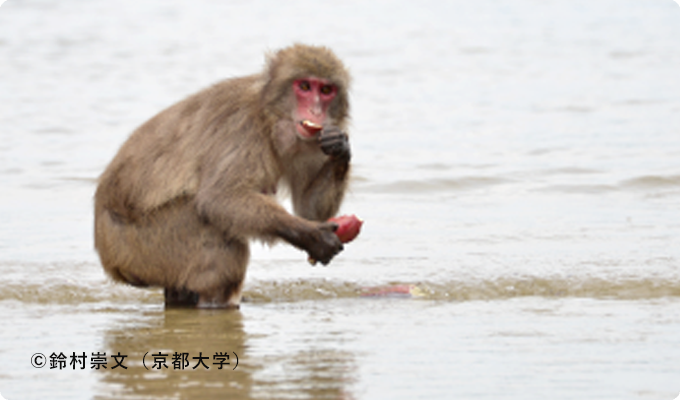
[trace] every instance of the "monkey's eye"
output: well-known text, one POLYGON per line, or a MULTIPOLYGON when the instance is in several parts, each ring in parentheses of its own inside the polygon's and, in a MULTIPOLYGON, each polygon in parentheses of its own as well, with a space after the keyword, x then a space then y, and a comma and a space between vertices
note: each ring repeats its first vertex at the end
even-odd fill
POLYGON ((307 91, 311 90, 311 86, 309 81, 304 80, 299 82, 298 87, 303 91, 307 91))
POLYGON ((333 93, 334 89, 335 88, 331 85, 324 85, 320 88, 320 92, 325 95, 329 95, 329 94, 333 93))

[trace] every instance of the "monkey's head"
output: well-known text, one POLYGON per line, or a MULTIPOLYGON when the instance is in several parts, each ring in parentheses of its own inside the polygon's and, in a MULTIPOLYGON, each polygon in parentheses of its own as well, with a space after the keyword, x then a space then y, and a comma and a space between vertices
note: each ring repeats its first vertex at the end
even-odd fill
POLYGON ((296 44, 290 47, 285 48, 269 56, 265 72, 266 83, 263 90, 262 99, 265 110, 279 118, 290 118, 295 124, 297 136, 303 140, 315 139, 324 126, 334 125, 344 129, 349 112, 348 91, 350 80, 349 74, 343 64, 332 51, 324 47, 296 44))

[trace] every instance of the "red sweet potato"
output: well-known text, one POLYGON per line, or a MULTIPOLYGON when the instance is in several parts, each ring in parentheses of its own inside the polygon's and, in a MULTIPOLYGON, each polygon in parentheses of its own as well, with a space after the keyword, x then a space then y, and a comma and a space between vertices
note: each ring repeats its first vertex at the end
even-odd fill
POLYGON ((363 221, 355 215, 345 215, 329 219, 329 222, 334 222, 338 224, 338 229, 334 232, 343 243, 347 243, 353 240, 359 234, 363 221))
MULTIPOLYGON (((334 222, 339 225, 335 232, 335 233, 341 241, 343 243, 347 243, 353 240, 359 234, 363 221, 355 215, 345 215, 343 216, 335 217, 328 220, 330 222, 334 222)), ((316 260, 309 258, 308 260, 312 265, 316 265, 316 260)))

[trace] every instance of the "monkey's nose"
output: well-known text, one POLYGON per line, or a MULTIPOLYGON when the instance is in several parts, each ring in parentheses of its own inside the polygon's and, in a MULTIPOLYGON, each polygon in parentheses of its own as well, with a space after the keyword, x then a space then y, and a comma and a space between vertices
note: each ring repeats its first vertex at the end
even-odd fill
POLYGON ((310 103, 310 108, 309 110, 311 114, 317 116, 322 114, 323 110, 320 99, 318 95, 316 95, 315 97, 314 95, 314 100, 311 105, 310 103))

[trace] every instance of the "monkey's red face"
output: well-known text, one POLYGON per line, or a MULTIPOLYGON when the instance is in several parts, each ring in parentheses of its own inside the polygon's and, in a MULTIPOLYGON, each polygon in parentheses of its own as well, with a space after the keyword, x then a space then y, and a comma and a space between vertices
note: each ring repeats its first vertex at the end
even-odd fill
POLYGON ((337 92, 337 88, 334 84, 327 80, 313 77, 298 79, 293 82, 293 89, 296 100, 296 108, 294 114, 297 132, 300 137, 305 140, 314 139, 321 130, 327 117, 327 111, 332 101, 336 96, 337 92))

